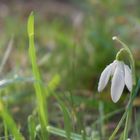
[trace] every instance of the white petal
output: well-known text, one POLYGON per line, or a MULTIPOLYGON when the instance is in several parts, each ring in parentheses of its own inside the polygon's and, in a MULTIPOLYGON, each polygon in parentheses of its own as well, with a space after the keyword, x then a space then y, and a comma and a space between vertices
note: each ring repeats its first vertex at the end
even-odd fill
POLYGON ((130 68, 126 65, 124 65, 125 71, 125 83, 127 87, 130 92, 132 91, 132 73, 130 68))
POLYGON ((98 85, 98 92, 100 92, 104 89, 108 82, 111 74, 112 69, 112 65, 113 63, 109 65, 108 65, 101 74, 98 85))
POLYGON ((112 79, 111 92, 111 97, 114 103, 115 102, 116 103, 120 98, 122 94, 125 84, 124 79, 124 64, 123 63, 118 61, 117 64, 114 74, 112 79))
POLYGON ((112 66, 111 75, 113 75, 115 71, 116 67, 116 66, 118 62, 116 59, 115 61, 113 61, 112 65, 111 63, 112 66))

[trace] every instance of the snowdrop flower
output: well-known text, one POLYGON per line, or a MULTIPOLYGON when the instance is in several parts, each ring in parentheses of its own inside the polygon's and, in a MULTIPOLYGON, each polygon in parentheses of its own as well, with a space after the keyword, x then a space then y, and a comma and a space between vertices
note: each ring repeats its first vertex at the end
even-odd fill
POLYGON ((132 89, 132 74, 131 70, 128 65, 124 64, 124 62, 122 61, 115 60, 114 62, 107 66, 106 67, 101 74, 99 81, 98 88, 98 92, 101 92, 106 86, 110 78, 111 77, 112 77, 111 90, 111 97, 113 101, 114 102, 116 103, 120 98, 122 94, 123 90, 125 86, 126 84, 126 86, 131 93, 132 89))

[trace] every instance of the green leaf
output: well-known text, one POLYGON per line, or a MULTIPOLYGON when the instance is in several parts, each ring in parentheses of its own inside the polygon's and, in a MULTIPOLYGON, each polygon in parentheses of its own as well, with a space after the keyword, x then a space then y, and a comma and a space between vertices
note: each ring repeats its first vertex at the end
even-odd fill
POLYGON ((34 13, 32 11, 31 13, 28 20, 28 35, 30 36, 34 35, 34 13))
POLYGON ((6 126, 7 126, 7 128, 14 138, 16 140, 23 140, 23 137, 19 131, 16 125, 16 124, 13 119, 9 114, 6 108, 4 107, 2 102, 0 100, 0 115, 4 121, 6 126))
POLYGON ((72 126, 71 123, 72 125, 71 120, 72 122, 70 115, 70 113, 63 103, 64 102, 60 102, 59 100, 61 110, 62 110, 64 118, 64 125, 67 137, 69 140, 71 139, 71 136, 72 126))
MULTIPOLYGON (((47 128, 48 132, 49 132, 55 135, 62 137, 67 138, 67 136, 66 131, 63 130, 52 126, 48 126, 47 128)), ((82 140, 82 135, 75 133, 72 132, 70 138, 72 140, 82 140)), ((88 137, 86 137, 86 140, 90 140, 90 138, 88 137)))
MULTIPOLYGON (((37 99, 38 107, 38 111, 39 119, 41 126, 41 132, 42 140, 44 140, 48 139, 48 134, 46 130, 46 126, 48 125, 48 116, 46 106, 47 102, 46 104, 46 95, 44 93, 44 88, 39 82, 35 82, 34 85, 37 99)), ((29 44, 29 55, 32 66, 32 69, 33 75, 35 79, 35 80, 40 81, 41 81, 41 77, 39 71, 37 63, 35 48, 34 39, 34 17, 33 12, 32 12, 29 17, 28 20, 28 28, 29 44)))
POLYGON ((35 139, 36 129, 35 123, 34 119, 32 115, 31 114, 28 118, 28 126, 29 136, 30 138, 28 139, 33 140, 35 139))

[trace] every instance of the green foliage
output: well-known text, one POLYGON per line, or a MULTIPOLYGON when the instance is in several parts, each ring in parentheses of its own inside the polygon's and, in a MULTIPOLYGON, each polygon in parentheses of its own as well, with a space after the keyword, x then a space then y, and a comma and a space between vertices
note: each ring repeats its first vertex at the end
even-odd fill
POLYGON ((28 118, 28 127, 30 140, 34 140, 36 135, 36 126, 34 118, 31 114, 28 118))
MULTIPOLYGON (((139 52, 139 15, 139 2, 135 0, 122 1, 96 0, 86 0, 82 2, 79 0, 71 0, 68 8, 64 5, 64 10, 62 7, 58 8, 60 12, 51 14, 44 11, 50 9, 43 3, 41 4, 46 6, 43 12, 43 7, 40 8, 40 12, 36 11, 35 16, 35 22, 33 11, 30 15, 27 22, 28 9, 25 13, 16 13, 5 16, 3 20, 0 21, 0 60, 3 61, 7 48, 7 41, 14 33, 13 46, 4 65, 3 70, 0 74, 1 78, 0 85, 0 118, 0 136, 4 136, 8 140, 9 136, 18 140, 22 139, 39 140, 53 139, 84 140, 93 140, 108 139, 112 132, 114 123, 118 122, 120 115, 125 109, 124 105, 127 103, 127 90, 118 105, 111 102, 108 87, 101 97, 97 92, 97 87, 99 75, 106 65, 108 65, 115 58, 115 54, 119 47, 119 46, 112 41, 112 36, 117 35, 128 43, 133 53, 135 54, 137 76, 139 77, 140 73, 139 52), (71 11, 65 13, 65 9, 69 10, 71 5, 72 7, 71 11), (34 32, 34 24, 36 25, 35 30, 34 32), (80 22, 76 22, 78 18, 80 22)), ((140 113, 136 111, 135 115, 137 119, 134 126, 131 126, 132 134, 132 139, 139 139, 140 120, 139 119, 140 113)), ((122 133, 118 132, 118 137, 123 137, 122 133)), ((124 126, 120 124, 119 128, 123 128, 124 126)), ((116 132, 112 137, 116 137, 116 132)), ((139 105, 139 97, 137 103, 139 105)))
MULTIPOLYGON (((23 138, 18 129, 16 125, 16 124, 13 119, 9 114, 10 113, 8 113, 6 108, 4 108, 3 104, 0 100, 0 118, 1 116, 5 124, 6 128, 4 129, 8 129, 10 133, 11 135, 12 133, 12 137, 16 140, 23 140, 23 138)), ((7 131, 5 134, 6 134, 6 139, 8 136, 7 131)))
POLYGON ((46 128, 48 124, 48 117, 46 107, 46 97, 44 93, 43 95, 43 86, 42 88, 39 82, 40 81, 41 81, 41 80, 38 68, 36 61, 35 47, 34 44, 34 17, 33 13, 31 13, 28 20, 28 27, 29 43, 29 54, 32 65, 33 73, 34 76, 36 81, 39 81, 37 82, 35 82, 34 85, 36 93, 38 106, 37 109, 38 109, 38 113, 41 126, 41 136, 42 140, 48 139, 48 135, 46 131, 46 128))

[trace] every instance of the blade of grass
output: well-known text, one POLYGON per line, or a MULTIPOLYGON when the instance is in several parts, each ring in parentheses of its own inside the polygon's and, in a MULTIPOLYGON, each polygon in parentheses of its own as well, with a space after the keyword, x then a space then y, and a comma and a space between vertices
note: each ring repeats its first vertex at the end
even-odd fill
POLYGON ((88 140, 86 138, 86 134, 84 130, 81 130, 82 140, 88 140))
POLYGON ((0 66, 0 76, 6 63, 9 57, 10 53, 12 49, 13 43, 13 36, 10 40, 5 53, 1 63, 0 66))
MULTIPOLYGON (((37 99, 38 105, 38 113, 40 121, 41 127, 41 132, 42 140, 47 140, 48 138, 48 134, 46 130, 46 126, 48 125, 48 116, 46 108, 46 100, 45 96, 46 97, 43 91, 43 87, 39 84, 41 83, 35 82, 34 85, 37 99)), ((32 66, 33 75, 37 81, 41 81, 39 70, 37 64, 35 48, 34 41, 34 16, 33 12, 32 12, 29 17, 28 20, 28 28, 29 44, 29 55, 32 66)))
POLYGON ((64 125, 66 133, 68 140, 71 140, 71 134, 72 128, 71 123, 70 114, 68 110, 63 103, 63 101, 62 103, 60 99, 59 101, 61 110, 62 110, 64 118, 64 125))
POLYGON ((4 127, 4 132, 5 140, 8 140, 8 131, 7 126, 5 121, 3 119, 4 127))
POLYGON ((36 127, 34 119, 32 115, 31 114, 28 118, 28 126, 29 136, 30 138, 28 139, 33 140, 35 139, 36 131, 36 127))
POLYGON ((68 139, 70 140, 71 138, 70 139, 72 128, 71 124, 71 120, 70 117, 71 119, 70 112, 68 110, 68 109, 63 102, 59 97, 58 95, 57 97, 57 95, 54 91, 60 82, 60 80, 61 80, 59 75, 57 74, 56 74, 49 83, 46 89, 48 94, 46 95, 50 95, 52 94, 57 100, 60 106, 61 111, 63 112, 64 120, 64 125, 66 133, 68 139))
POLYGON ((100 101, 99 104, 99 120, 100 124, 99 122, 100 126, 101 136, 103 138, 105 137, 105 133, 104 122, 104 118, 103 120, 104 116, 104 105, 102 101, 100 101))
MULTIPOLYGON (((67 138, 67 136, 66 131, 61 129, 50 126, 47 127, 48 132, 49 132, 55 135, 62 137, 67 138)), ((82 136, 75 133, 72 133, 71 135, 71 139, 74 140, 82 140, 82 136)))
POLYGON ((55 74, 49 83, 48 83, 47 88, 45 84, 46 89, 45 87, 46 92, 45 92, 47 97, 51 96, 51 93, 55 91, 55 90, 58 86, 61 80, 60 76, 61 75, 57 74, 56 75, 55 74))
MULTIPOLYGON (((62 137, 67 138, 67 136, 66 131, 63 130, 55 127, 49 126, 47 127, 47 131, 55 135, 62 137)), ((71 138, 70 136, 71 140, 82 140, 82 135, 80 135, 76 133, 71 133, 71 138)), ((88 137, 86 137, 86 140, 90 140, 90 138, 88 137)))
POLYGON ((5 123, 5 125, 6 125, 8 130, 10 131, 12 135, 15 140, 23 140, 23 137, 19 131, 14 121, 10 115, 9 114, 7 110, 6 111, 6 107, 5 109, 1 100, 0 102, 0 115, 5 123))
POLYGON ((134 109, 135 113, 134 117, 135 121, 135 125, 134 123, 135 129, 132 130, 135 130, 136 134, 136 137, 137 139, 140 138, 139 129, 140 124, 140 120, 139 117, 136 116, 136 108, 134 109))

